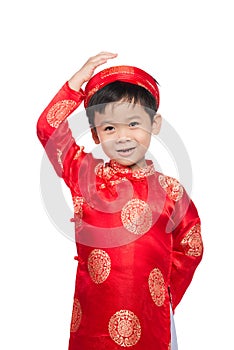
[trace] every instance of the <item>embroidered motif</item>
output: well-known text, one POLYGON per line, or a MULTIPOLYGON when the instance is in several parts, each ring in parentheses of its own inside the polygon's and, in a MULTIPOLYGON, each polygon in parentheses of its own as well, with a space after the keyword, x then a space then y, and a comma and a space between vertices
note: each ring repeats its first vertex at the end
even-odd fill
POLYGON ((72 317, 70 329, 70 332, 76 332, 78 329, 79 328, 82 316, 82 312, 79 300, 76 298, 74 298, 73 309, 72 313, 72 317))
POLYGON ((161 306, 163 305, 165 300, 166 290, 165 284, 163 276, 161 272, 158 268, 154 268, 151 272, 148 279, 149 290, 152 298, 155 304, 160 307, 161 306))
POLYGON ((111 67, 105 70, 100 72, 100 75, 101 79, 104 79, 109 76, 115 74, 130 74, 134 75, 135 73, 135 71, 133 67, 126 67, 124 71, 123 67, 117 66, 114 67, 111 67))
POLYGON ((129 347, 135 345, 139 340, 141 336, 141 327, 140 322, 138 318, 132 311, 126 310, 120 310, 113 315, 110 320, 109 323, 108 327, 110 336, 114 342, 123 347, 129 347))
POLYGON ((84 198, 82 197, 77 196, 73 196, 72 199, 73 199, 73 203, 74 211, 75 213, 80 215, 82 217, 83 212, 83 208, 82 207, 84 202, 84 198))
POLYGON ((84 197, 74 196, 72 197, 74 210, 75 216, 75 218, 76 228, 80 227, 82 224, 83 213, 83 209, 84 197))
POLYGON ((97 176, 101 178, 106 177, 104 178, 108 179, 112 178, 116 174, 122 175, 126 175, 125 179, 127 180, 127 175, 129 175, 133 177, 133 178, 140 179, 154 174, 155 172, 154 166, 155 165, 151 164, 144 168, 140 168, 139 170, 132 171, 131 168, 126 167, 122 166, 118 163, 117 162, 112 160, 109 164, 99 163, 95 168, 95 172, 97 176))
MULTIPOLYGON (((114 186, 125 181, 127 181, 127 178, 123 177, 124 178, 116 179, 118 180, 109 181, 109 184, 112 186, 114 186)), ((103 189, 107 187, 108 186, 104 183, 103 183, 98 187, 101 189, 103 189)))
POLYGON ((129 231, 135 234, 143 234, 145 233, 151 228, 152 224, 152 213, 151 209, 147 203, 139 199, 133 199, 126 203, 126 205, 122 208, 121 215, 121 219, 124 227, 129 231))
POLYGON ((116 172, 113 167, 108 166, 104 166, 106 165, 102 162, 100 162, 100 164, 99 162, 95 168, 95 173, 98 177, 102 178, 105 177, 106 179, 110 179, 112 176, 116 174, 116 172))
POLYGON ((99 89, 99 85, 98 85, 92 89, 89 91, 88 90, 87 97, 86 98, 95 94, 99 89))
POLYGON ((154 165, 152 164, 150 165, 145 168, 141 168, 138 170, 132 172, 132 174, 133 178, 140 179, 154 174, 155 172, 154 165))
POLYGON ((196 257, 201 256, 203 249, 203 245, 201 235, 201 228, 200 224, 195 224, 197 225, 193 226, 183 239, 181 242, 181 244, 184 250, 186 255, 196 257))
POLYGON ((46 118, 49 125, 55 128, 59 128, 58 127, 69 114, 74 110, 78 103, 72 100, 61 100, 53 105, 50 109, 48 113, 46 118))
POLYGON ((166 192, 168 194, 169 198, 175 201, 179 201, 182 198, 183 194, 183 188, 179 181, 171 177, 162 175, 161 176, 160 174, 158 179, 161 186, 166 192))
POLYGON ((90 254, 88 260, 88 269, 90 276, 94 283, 99 284, 104 282, 108 277, 110 273, 111 269, 111 260, 108 254, 108 253, 103 250, 99 249, 94 249, 90 254))
POLYGON ((57 149, 57 158, 58 162, 60 165, 63 170, 62 154, 62 151, 59 149, 57 149))

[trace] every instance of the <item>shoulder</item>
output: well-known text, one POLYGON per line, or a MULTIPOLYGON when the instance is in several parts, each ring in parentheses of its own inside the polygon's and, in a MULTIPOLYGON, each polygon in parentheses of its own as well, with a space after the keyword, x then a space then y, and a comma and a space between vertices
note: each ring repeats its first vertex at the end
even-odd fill
POLYGON ((180 182, 175 178, 167 175, 161 174, 163 173, 156 172, 156 176, 158 180, 158 182, 160 186, 166 193, 170 199, 176 202, 180 200, 183 197, 184 191, 185 193, 184 188, 180 182))
POLYGON ((70 188, 74 189, 82 187, 86 188, 88 183, 93 183, 95 180, 97 169, 103 164, 103 160, 97 158, 93 156, 92 152, 85 152, 83 146, 79 147, 78 147, 76 152, 74 153, 69 170, 70 184, 70 188))

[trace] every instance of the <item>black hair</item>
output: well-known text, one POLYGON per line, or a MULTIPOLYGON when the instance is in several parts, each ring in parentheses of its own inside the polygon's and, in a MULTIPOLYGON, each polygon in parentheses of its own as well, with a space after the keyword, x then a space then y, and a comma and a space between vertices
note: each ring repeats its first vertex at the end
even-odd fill
POLYGON ((131 83, 119 81, 115 81, 107 85, 95 93, 91 98, 86 109, 86 113, 89 121, 90 127, 95 128, 94 121, 94 116, 95 112, 103 113, 105 110, 106 104, 123 100, 123 101, 136 104, 137 103, 141 104, 150 117, 152 122, 158 107, 157 102, 153 95, 147 90, 143 87, 131 83))

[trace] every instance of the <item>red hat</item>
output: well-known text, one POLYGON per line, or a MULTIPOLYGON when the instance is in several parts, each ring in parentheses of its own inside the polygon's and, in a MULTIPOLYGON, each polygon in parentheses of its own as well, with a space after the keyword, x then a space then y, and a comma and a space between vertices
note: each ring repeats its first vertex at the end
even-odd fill
POLYGON ((153 95, 156 100, 158 106, 159 106, 160 98, 159 90, 156 82, 154 78, 146 72, 136 67, 130 66, 115 66, 103 70, 94 75, 88 82, 85 88, 85 97, 84 104, 85 108, 87 107, 90 99, 96 92, 105 86, 115 81, 128 82, 143 87, 147 90, 153 95))

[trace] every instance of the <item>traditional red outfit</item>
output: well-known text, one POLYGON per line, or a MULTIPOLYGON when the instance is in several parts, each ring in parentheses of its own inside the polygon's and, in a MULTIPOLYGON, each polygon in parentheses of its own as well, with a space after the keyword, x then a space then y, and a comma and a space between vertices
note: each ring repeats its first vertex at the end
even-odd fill
POLYGON ((113 161, 107 164, 84 152, 83 147, 78 146, 73 138, 66 119, 80 104, 84 99, 84 93, 73 91, 66 83, 43 112, 38 122, 38 136, 46 151, 58 175, 62 177, 70 189, 73 198, 76 241, 79 262, 77 272, 70 335, 69 350, 118 350, 122 347, 146 350, 170 350, 171 335, 170 330, 170 304, 175 309, 191 281, 195 270, 201 259, 203 250, 200 232, 200 222, 196 208, 178 181, 155 171, 153 164, 149 162, 146 168, 134 171, 113 161))

